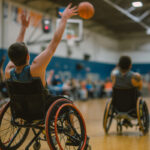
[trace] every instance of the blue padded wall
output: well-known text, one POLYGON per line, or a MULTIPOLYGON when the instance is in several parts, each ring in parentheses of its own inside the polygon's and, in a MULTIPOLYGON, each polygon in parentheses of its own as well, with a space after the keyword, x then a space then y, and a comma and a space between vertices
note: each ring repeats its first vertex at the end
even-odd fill
MULTIPOLYGON (((65 72, 63 71, 67 71, 71 72, 71 76, 75 78, 79 78, 82 79, 86 78, 86 74, 89 73, 91 73, 98 74, 100 79, 104 80, 109 77, 112 70, 115 66, 114 64, 110 64, 97 62, 94 62, 82 60, 68 58, 58 57, 54 56, 51 61, 47 68, 47 71, 54 69, 56 74, 60 71, 65 72), (78 70, 77 68, 77 64, 80 64, 83 68, 78 70)), ((142 74, 145 74, 150 72, 150 64, 133 64, 132 70, 138 72, 142 74)), ((7 56, 6 60, 4 64, 4 69, 9 60, 8 58, 6 49, 0 49, 0 60, 4 54, 5 55, 7 56)), ((30 53, 30 64, 37 55, 33 53, 30 53)))

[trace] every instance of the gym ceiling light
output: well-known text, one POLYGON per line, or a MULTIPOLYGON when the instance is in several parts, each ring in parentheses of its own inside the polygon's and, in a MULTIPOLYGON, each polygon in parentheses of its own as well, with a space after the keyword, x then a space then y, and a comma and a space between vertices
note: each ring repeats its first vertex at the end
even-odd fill
POLYGON ((138 7, 142 7, 143 5, 143 3, 139 1, 134 1, 136 2, 132 2, 132 6, 137 8, 138 7))

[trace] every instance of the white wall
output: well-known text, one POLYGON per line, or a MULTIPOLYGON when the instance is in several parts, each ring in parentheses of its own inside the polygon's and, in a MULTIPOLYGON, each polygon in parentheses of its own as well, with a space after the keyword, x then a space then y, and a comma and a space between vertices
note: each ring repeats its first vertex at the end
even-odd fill
MULTIPOLYGON (((71 56, 72 58, 83 59, 83 55, 85 54, 89 54, 91 57, 91 61, 96 61, 110 63, 116 63, 116 59, 118 56, 119 55, 117 49, 118 51, 118 43, 117 41, 107 37, 105 37, 99 34, 94 33, 86 29, 85 28, 83 32, 84 34, 83 41, 76 45, 72 48, 72 54, 71 56)), ((56 52, 56 55, 62 56, 66 56, 67 54, 66 43, 60 43, 60 44, 56 52)))
MULTIPOLYGON (((84 32, 83 39, 80 43, 73 45, 75 46, 71 48, 72 53, 71 58, 82 59, 84 54, 88 54, 91 55, 91 60, 94 61, 104 62, 111 63, 116 63, 117 59, 119 56, 118 50, 119 44, 117 40, 107 37, 104 36, 86 29, 84 29, 83 34, 84 32)), ((11 5, 8 10, 9 10, 8 17, 4 19, 4 44, 4 48, 8 48, 10 44, 12 44, 16 39, 19 32, 20 24, 13 21, 13 14, 11 10, 11 5)), ((56 22, 56 17, 53 15, 49 17, 51 18, 53 23, 52 26, 52 32, 49 34, 44 34, 41 29, 41 27, 39 27, 35 33, 30 41, 40 36, 40 40, 45 39, 51 39, 55 30, 56 22)), ((65 41, 62 41, 59 45, 55 54, 55 56, 58 56, 67 57, 67 45, 65 41)), ((30 52, 39 53, 41 52, 41 47, 45 47, 48 45, 43 43, 43 44, 30 45, 29 48, 30 52)), ((30 27, 27 31, 25 39, 25 43, 28 40, 31 35, 34 29, 33 27, 30 27)))
MULTIPOLYGON (((79 59, 83 59, 83 55, 88 53, 91 57, 90 61, 94 61, 110 63, 115 63, 117 62, 119 57, 124 54, 131 56, 134 63, 150 63, 150 37, 148 36, 136 36, 136 35, 117 40, 103 35, 99 33, 96 33, 84 28, 83 35, 83 40, 79 43, 74 45, 71 49, 72 53, 70 57, 73 58, 79 59)), ((14 13, 13 15, 12 9, 13 5, 9 5, 8 10, 8 17, 4 19, 3 27, 1 21, 0 23, 1 34, 3 30, 3 35, 1 40, 0 41, 0 47, 5 46, 2 48, 8 48, 10 44, 12 44, 16 39, 19 32, 20 26, 20 24, 13 21, 14 13)), ((44 34, 42 31, 40 25, 39 27, 30 40, 31 41, 37 38, 40 38, 40 40, 44 40, 52 39, 53 34, 56 29, 56 19, 57 19, 55 15, 53 15, 57 13, 52 12, 52 14, 48 14, 52 20, 52 32, 48 34, 44 34)), ((67 57, 67 45, 66 41, 61 41, 56 51, 55 56, 67 57)), ((41 52, 41 47, 45 47, 48 45, 43 43, 44 44, 28 45, 30 52, 39 53, 41 52)), ((25 38, 25 42, 28 40, 32 33, 35 28, 34 29, 31 25, 27 31, 25 38)), ((83 24, 85 23, 84 21, 83 24)))
POLYGON ((148 36, 143 36, 141 37, 130 37, 126 39, 120 40, 120 45, 119 47, 121 51, 120 50, 120 55, 126 54, 127 55, 131 56, 132 59, 134 63, 150 63, 150 37, 148 36))

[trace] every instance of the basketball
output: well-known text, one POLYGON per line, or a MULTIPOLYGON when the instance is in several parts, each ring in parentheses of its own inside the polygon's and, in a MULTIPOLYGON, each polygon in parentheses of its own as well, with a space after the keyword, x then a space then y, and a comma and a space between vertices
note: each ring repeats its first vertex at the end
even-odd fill
POLYGON ((78 12, 80 17, 84 19, 89 19, 93 17, 94 13, 95 12, 94 7, 91 3, 87 2, 81 2, 78 7, 78 12))

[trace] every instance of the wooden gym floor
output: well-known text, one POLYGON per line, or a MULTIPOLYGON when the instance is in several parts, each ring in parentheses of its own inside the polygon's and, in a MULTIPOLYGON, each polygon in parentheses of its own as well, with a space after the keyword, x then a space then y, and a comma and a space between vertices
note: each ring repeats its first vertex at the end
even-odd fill
MULTIPOLYGON (((103 116, 105 105, 106 100, 102 99, 100 100, 91 100, 83 102, 78 101, 76 102, 75 103, 82 113, 84 117, 86 123, 88 136, 90 136, 90 145, 92 146, 92 150, 150 150, 150 131, 149 134, 145 136, 141 136, 141 135, 138 130, 139 129, 133 128, 127 128, 129 129, 123 128, 123 134, 121 135, 117 135, 116 130, 116 125, 115 120, 113 123, 111 127, 108 135, 105 135, 102 124, 103 116)), ((48 150, 49 148, 47 144, 47 142, 41 142, 42 144, 41 150, 48 150)), ((20 150, 24 150, 24 145, 31 139, 31 135, 29 135, 25 143, 18 149, 20 150)), ((149 110, 150 112, 150 100, 146 99, 147 105, 148 103, 149 110)), ((32 146, 31 149, 32 150, 33 150, 32 146)))

